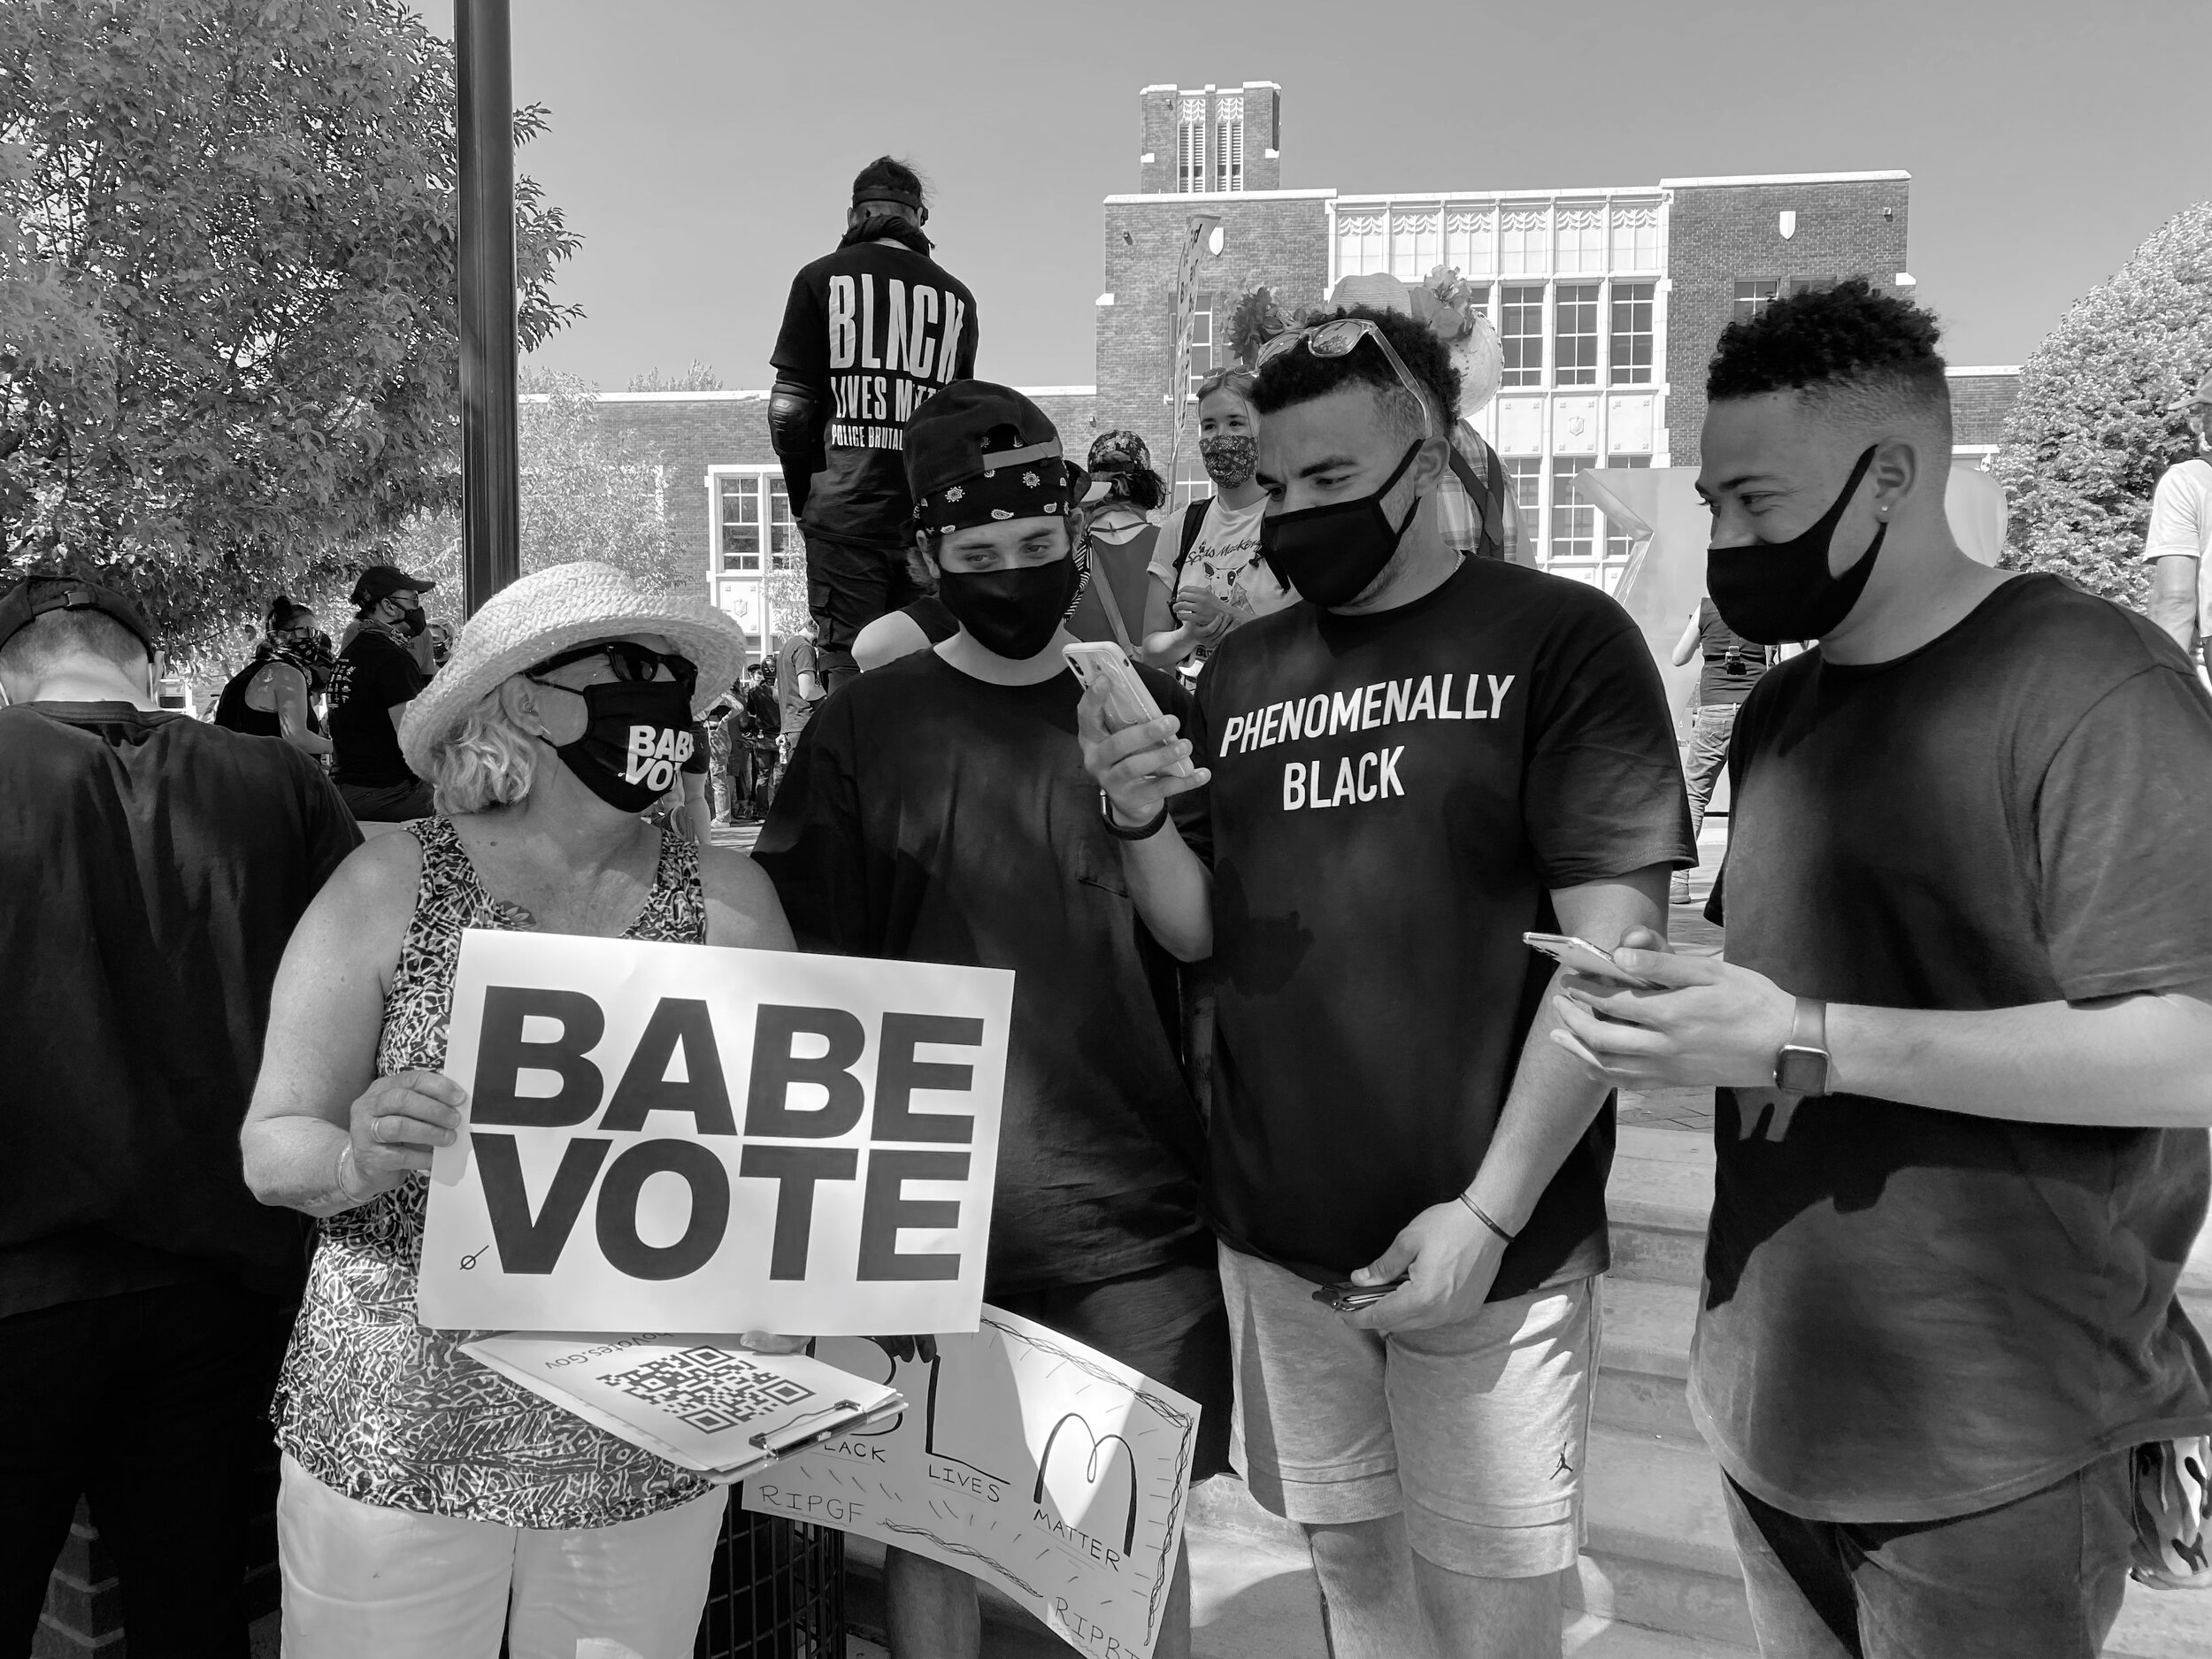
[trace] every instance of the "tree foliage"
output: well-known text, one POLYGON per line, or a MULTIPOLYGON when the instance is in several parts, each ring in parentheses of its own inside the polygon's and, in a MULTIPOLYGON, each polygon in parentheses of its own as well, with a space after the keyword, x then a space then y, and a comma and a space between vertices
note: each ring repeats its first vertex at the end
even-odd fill
POLYGON ((2076 303, 2027 362, 1992 469, 2011 502, 2007 564, 2061 572, 2089 589, 2132 605, 2142 603, 2147 576, 2139 562, 2153 489, 2166 467, 2194 452, 2193 440, 2172 405, 2212 368, 2212 202, 2187 208, 2151 235, 2113 277, 2076 303))
POLYGON ((632 377, 625 389, 633 393, 718 391, 724 389, 723 384, 712 365, 695 358, 685 370, 664 377, 657 365, 646 374, 632 377))
MULTIPOLYGON (((326 588, 403 525, 458 502, 457 99, 453 54, 398 0, 18 0, 0 5, 0 568, 63 565, 112 581, 137 597, 176 645, 213 645, 235 618, 257 614, 275 588, 326 588)), ((577 246, 557 209, 525 178, 516 183, 519 335, 527 347, 576 314, 550 298, 552 267, 577 246)), ((517 114, 518 142, 543 127, 543 111, 517 114)))

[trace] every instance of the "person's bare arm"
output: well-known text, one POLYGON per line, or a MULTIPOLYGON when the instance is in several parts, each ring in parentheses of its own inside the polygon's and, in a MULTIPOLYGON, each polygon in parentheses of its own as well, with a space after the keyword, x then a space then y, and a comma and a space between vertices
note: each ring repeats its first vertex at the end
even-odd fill
POLYGON ((711 814, 707 799, 707 780, 705 772, 686 772, 681 775, 682 801, 678 815, 685 837, 695 846, 703 848, 710 844, 711 838, 711 814))
POLYGON ((1701 634, 1699 623, 1701 607, 1693 606, 1686 627, 1671 654, 1671 663, 1677 667, 1686 664, 1697 650, 1701 634))
POLYGON ((328 755, 333 749, 328 740, 311 728, 306 680, 299 670, 286 663, 273 663, 265 671, 282 737, 291 745, 311 756, 328 755))
MULTIPOLYGON (((1509 1233, 1518 1233, 1567 1156, 1584 1135, 1612 1085, 1560 1052, 1549 1038, 1562 1016, 1548 1002, 1531 1027, 1489 1148, 1464 1199, 1432 1206, 1413 1217, 1382 1256, 1351 1276, 1360 1285, 1380 1285, 1406 1274, 1407 1285, 1364 1310, 1346 1317, 1349 1325, 1370 1330, 1418 1329, 1469 1317, 1487 1298, 1507 1242, 1475 1215, 1470 1202, 1509 1233)), ((1656 936, 1664 926, 1669 866, 1655 865, 1617 878, 1552 891, 1560 930, 1607 949, 1635 930, 1656 936)))
MULTIPOLYGON (((1079 731, 1087 768, 1105 793, 1118 824, 1132 829, 1150 821, 1172 796, 1202 786, 1211 774, 1196 762, 1188 741, 1175 735, 1179 724, 1173 715, 1110 733, 1105 726, 1102 694, 1088 689, 1079 704, 1079 731), (1194 763, 1190 777, 1174 777, 1170 768, 1184 758, 1194 763)), ((1123 865, 1139 915, 1161 946, 1182 962, 1201 960, 1212 953, 1211 875, 1170 818, 1158 831, 1141 840, 1121 841, 1123 865)))
POLYGON ((795 950, 795 942, 777 892, 767 876, 749 856, 729 847, 702 847, 699 863, 708 915, 707 944, 766 950, 795 950))
POLYGON ((460 1127, 465 1090, 436 1073, 415 1071, 378 1079, 375 1060, 386 996, 412 908, 419 867, 419 848, 411 835, 395 834, 367 842, 347 859, 308 908, 288 945, 276 980, 262 1065, 240 1137, 245 1179, 260 1202, 326 1217, 398 1185, 411 1171, 428 1169, 433 1148, 450 1142, 460 1127))
POLYGON ((2149 618, 2173 638, 2186 655, 2193 656, 2198 641, 2198 589, 2200 558, 2184 554, 2163 554, 2156 558, 2148 610, 2149 618))
POLYGON ((402 703, 388 706, 388 712, 396 731, 399 729, 409 703, 402 703))

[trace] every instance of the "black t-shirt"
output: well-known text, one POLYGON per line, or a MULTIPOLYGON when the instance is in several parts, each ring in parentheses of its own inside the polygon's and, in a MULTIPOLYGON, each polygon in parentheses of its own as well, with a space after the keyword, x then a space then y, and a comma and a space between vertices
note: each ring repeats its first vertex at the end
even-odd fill
MULTIPOLYGON (((1660 679, 1643 637, 1617 603, 1594 588, 1501 561, 1466 560, 1442 587, 1410 604, 1374 616, 1344 617, 1301 603, 1236 628, 1223 643, 1199 684, 1211 761, 1217 1033, 1209 1210, 1227 1241, 1320 1277, 1337 1277, 1375 1258, 1420 1210, 1462 1192, 1479 1169, 1554 964, 1522 943, 1523 931, 1555 929, 1549 891, 1693 859, 1679 763, 1660 679)), ((1614 1135, 1609 1105, 1562 1166, 1502 1264, 1493 1301, 1602 1271, 1608 1260, 1603 1193, 1614 1135)))
MULTIPOLYGON (((806 726, 754 855, 772 879, 803 949, 861 956, 1010 969, 1017 975, 986 1292, 993 1294, 1105 1280, 1184 1256, 1201 1233, 1195 1175, 1202 1154, 1200 1120, 1179 1068, 1175 972, 1139 920, 1076 737, 1077 682, 1066 672, 1038 686, 1004 687, 979 682, 927 650, 896 660, 835 691, 806 726)), ((1164 709, 1190 717, 1190 699, 1165 676, 1141 670, 1164 709)))
POLYGON ((1700 601, 1698 618, 1701 665, 1699 690, 1700 706, 1740 704, 1767 669, 1767 648, 1741 638, 1725 625, 1709 597, 1700 601))
MULTIPOLYGON (((227 682, 219 695, 213 723, 227 729, 252 735, 280 737, 282 733, 280 717, 273 708, 265 711, 251 708, 246 696, 257 677, 273 665, 296 669, 290 664, 259 654, 227 682)), ((306 729, 319 734, 324 728, 311 699, 306 705, 306 729)))
POLYGON ((304 1263, 303 1217, 256 1202, 242 1182, 237 1137, 260 1061, 273 982, 284 946, 309 900, 361 837, 343 803, 311 758, 287 745, 121 703, 50 703, 0 709, 0 1000, 8 1034, 0 1097, 8 1148, 0 1158, 0 1316, 221 1273, 272 1293, 296 1290, 304 1263))
POLYGON ((915 409, 940 386, 972 376, 978 340, 976 304, 969 290, 933 260, 896 242, 872 242, 841 249, 804 266, 795 278, 771 363, 783 376, 813 389, 821 405, 826 465, 810 481, 801 520, 803 531, 895 549, 912 544, 911 504, 902 462, 903 431, 915 409))
MULTIPOLYGON (((1834 1522, 1922 1521, 1977 1511, 2040 1488, 2113 1448, 2212 1428, 2212 1363, 2174 1300, 2177 1276, 2211 1192, 2205 1132, 2037 1125, 1945 1112, 1848 1094, 1815 1100, 1724 1088, 1717 1118, 1717 1172, 1692 1399, 1728 1473, 1786 1511, 1834 1522)), ((1731 756, 1735 805, 1724 875, 1730 957, 1797 995, 1879 1008, 1985 1010, 2177 988, 2212 979, 2212 707, 2172 643, 2147 620, 2039 574, 2011 579, 1953 629, 1917 651, 1880 665, 1833 665, 1816 650, 1770 672, 1737 718, 1731 756)), ((2084 1117, 2122 1103, 2084 1099, 2084 1117)))
POLYGON ((959 624, 940 597, 931 593, 902 608, 902 613, 914 622, 933 647, 951 637, 959 631, 959 624))
POLYGON ((411 653, 380 628, 363 627, 344 648, 334 664, 328 700, 328 722, 335 779, 340 783, 368 787, 386 787, 411 783, 415 779, 403 754, 389 710, 417 696, 426 681, 411 653))

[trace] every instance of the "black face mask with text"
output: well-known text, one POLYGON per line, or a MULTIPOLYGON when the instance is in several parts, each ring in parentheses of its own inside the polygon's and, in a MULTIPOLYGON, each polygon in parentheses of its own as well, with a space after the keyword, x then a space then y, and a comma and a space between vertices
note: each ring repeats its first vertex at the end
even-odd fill
POLYGON ((1371 587, 1391 561, 1418 510, 1417 500, 1399 526, 1392 526, 1381 503, 1408 470, 1422 447, 1417 440, 1380 488, 1365 496, 1263 518, 1260 533, 1261 552, 1279 578, 1311 603, 1326 608, 1346 603, 1371 587))
POLYGON ((1886 534, 1886 523, 1880 525, 1864 553, 1839 576, 1830 572, 1830 550, 1833 534, 1867 472, 1878 446, 1871 446, 1861 456, 1840 495, 1814 526, 1791 540, 1708 548, 1708 591, 1723 621, 1736 634, 1755 643, 1770 645, 1822 639, 1843 623, 1857 602, 1870 576, 1886 534))
POLYGON ((572 688, 585 699, 588 726, 580 738, 555 750, 590 792, 620 811, 642 814, 676 784, 682 764, 693 753, 689 695, 683 685, 672 680, 646 682, 609 682, 572 688))
POLYGON ((997 656, 1018 662, 1034 657, 1048 645, 1078 592, 1081 575, 1071 554, 1052 563, 980 572, 941 571, 939 580, 939 597, 951 614, 977 642, 997 656))

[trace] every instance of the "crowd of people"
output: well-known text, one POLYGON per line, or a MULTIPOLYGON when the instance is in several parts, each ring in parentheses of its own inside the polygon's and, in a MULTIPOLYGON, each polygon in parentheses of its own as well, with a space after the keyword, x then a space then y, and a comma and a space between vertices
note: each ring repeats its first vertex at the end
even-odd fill
MULTIPOLYGON (((76 577, 32 577, 0 598, 0 997, 16 1016, 12 1156, 0 1164, 0 1641, 27 1638, 80 1494, 116 1555, 134 1647, 238 1654, 244 1464, 273 1397, 287 1654, 566 1658, 594 1640, 660 1659, 689 1652, 726 1491, 511 1386, 412 1317, 431 1153, 462 1132, 469 1102, 442 1066, 462 930, 536 931, 1010 968, 1016 979, 985 1295, 1164 1382, 1202 1407, 1194 1479, 1230 1470, 1309 1539, 1338 1659, 1558 1654, 1561 1574, 1580 1550, 1617 1087, 1714 1087, 1719 1163, 1689 1397, 1721 1466, 1758 1640, 1767 1659, 2093 1654, 2150 1532, 2187 1523, 2144 1496, 2173 1447, 2212 1432, 2212 1358, 2176 1295, 2212 1186, 2212 698, 2158 626, 2054 579, 1975 565, 1946 526, 1949 397, 1931 319, 1860 282, 1782 299, 1717 342, 1698 487, 1714 512, 1708 589, 1673 656, 1702 658, 1688 783, 1653 649, 1614 599, 1514 559, 1449 343, 1409 310, 1356 304, 1307 319, 1200 390, 1201 454, 1217 493, 1179 511, 1135 434, 1103 434, 1079 460, 1031 399, 974 375, 974 299, 930 259, 919 181, 883 161, 862 173, 843 247, 800 273, 778 350, 777 434, 814 567, 815 626, 750 669, 733 621, 589 562, 537 571, 491 598, 426 662, 420 578, 373 566, 334 659, 289 599, 223 697, 227 731, 155 711, 159 641, 127 598, 76 577), (1669 896, 1724 763, 1732 834, 1711 902, 1725 961, 1668 950, 1669 896), (898 402, 848 407, 834 371, 888 307, 850 299, 871 283, 906 295, 898 402), (1111 639, 1159 713, 1122 723, 1068 671, 1069 644, 1111 639), (703 814, 766 809, 752 856, 712 843, 703 814), (1567 969, 1526 948, 1525 933, 1569 933, 1610 954, 1567 969)), ((884 1571, 887 1634, 898 1659, 977 1659, 982 1630, 972 1579, 896 1549, 884 1571)), ((1189 1566, 1178 1559, 1157 1652, 1190 1652, 1189 1566)))

